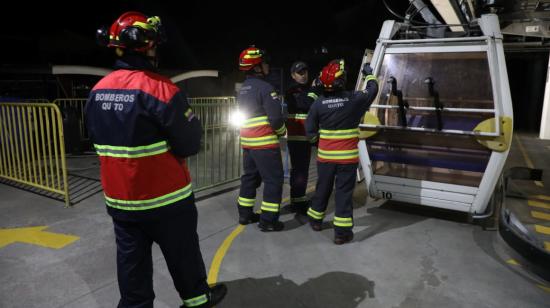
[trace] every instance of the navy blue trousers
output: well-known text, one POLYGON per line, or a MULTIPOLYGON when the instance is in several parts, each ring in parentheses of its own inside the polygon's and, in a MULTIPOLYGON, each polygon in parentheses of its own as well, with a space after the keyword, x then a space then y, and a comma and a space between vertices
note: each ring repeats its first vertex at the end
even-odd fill
POLYGON ((157 220, 137 221, 129 221, 113 220, 117 246, 117 274, 121 297, 118 307, 147 308, 152 307, 155 296, 153 289, 153 274, 152 247, 153 241, 159 245, 165 259, 175 287, 182 299, 189 299, 205 294, 209 288, 206 281, 206 270, 200 250, 197 229, 197 210, 195 204, 183 204, 178 206, 188 207, 180 214, 172 216, 167 216, 157 220))
POLYGON ((341 164, 317 162, 318 173, 318 177, 315 194, 312 200, 312 204, 308 212, 310 219, 320 223, 324 218, 330 196, 335 185, 335 215, 333 223, 336 235, 343 235, 352 232, 353 224, 353 205, 352 196, 355 184, 356 178, 357 163, 353 164, 341 164))
POLYGON ((243 167, 244 173, 241 177, 241 183, 238 204, 239 215, 242 217, 252 214, 256 195, 256 191, 263 181, 264 184, 263 197, 261 208, 261 215, 259 219, 270 222, 278 221, 284 180, 281 153, 279 148, 273 149, 243 149, 243 167))
POLYGON ((306 193, 311 153, 311 144, 306 141, 288 141, 287 144, 291 161, 290 182, 290 188, 291 203, 302 203, 307 201, 306 193))

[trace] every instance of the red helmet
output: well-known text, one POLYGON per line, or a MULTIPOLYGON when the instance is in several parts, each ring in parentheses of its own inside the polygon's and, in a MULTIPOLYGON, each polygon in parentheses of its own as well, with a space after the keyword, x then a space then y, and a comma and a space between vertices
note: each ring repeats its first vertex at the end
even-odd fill
POLYGON ((343 59, 336 59, 338 60, 333 60, 326 66, 322 70, 319 78, 325 90, 330 91, 342 89, 345 87, 346 79, 346 73, 344 61, 343 59))
POLYGON ((239 59, 239 70, 244 71, 249 71, 255 66, 265 61, 266 61, 266 51, 262 50, 255 47, 249 47, 241 52, 239 59))
POLYGON ((107 47, 113 47, 130 49, 138 51, 145 51, 155 46, 160 40, 160 32, 161 21, 158 16, 149 17, 139 12, 130 11, 123 14, 112 24, 107 33, 106 29, 100 29, 97 33, 97 37, 99 42, 107 43, 107 47))

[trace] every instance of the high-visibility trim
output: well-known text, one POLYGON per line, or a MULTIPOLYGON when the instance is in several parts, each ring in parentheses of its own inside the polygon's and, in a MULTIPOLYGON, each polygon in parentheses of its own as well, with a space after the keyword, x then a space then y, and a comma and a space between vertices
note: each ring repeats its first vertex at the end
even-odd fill
POLYGON ((255 55, 249 54, 247 54, 242 58, 247 59, 252 59, 261 58, 262 56, 261 54, 255 55))
POLYGON ((308 197, 307 196, 304 196, 300 197, 295 197, 291 198, 291 201, 292 203, 297 202, 303 202, 308 201, 308 197))
POLYGON ((204 304, 208 302, 208 298, 207 298, 206 294, 205 294, 189 299, 187 299, 183 300, 184 306, 187 307, 195 307, 204 304))
POLYGON ((277 136, 273 135, 268 135, 270 136, 258 137, 240 137, 241 139, 241 144, 247 146, 260 146, 272 144, 276 144, 279 142, 277 136))
POLYGON ((316 93, 310 92, 306 95, 309 97, 315 100, 319 97, 318 96, 316 93))
POLYGON ((184 113, 185 117, 189 119, 189 118, 193 113, 191 108, 188 108, 186 112, 184 113))
POLYGON ((286 126, 283 124, 281 127, 276 130, 275 131, 276 134, 279 135, 284 135, 286 132, 286 126))
POLYGON ((310 141, 308 140, 310 139, 305 136, 287 136, 287 140, 290 141, 310 141))
POLYGON ((377 82, 378 82, 378 80, 376 76, 372 75, 368 75, 368 77, 367 75, 365 79, 368 83, 368 81, 373 80, 377 82))
POLYGON ((358 138, 359 136, 359 130, 360 129, 356 128, 355 129, 335 130, 330 130, 322 129, 318 132, 320 132, 320 138, 323 139, 347 139, 358 138))
POLYGON ((134 211, 146 210, 150 209, 157 208, 168 205, 186 198, 192 195, 192 187, 191 183, 186 186, 178 190, 173 192, 156 198, 143 200, 124 200, 111 198, 105 195, 106 203, 110 207, 123 210, 134 211))
POLYGON ((269 125, 268 118, 267 116, 261 116, 259 117, 251 118, 244 121, 244 125, 241 127, 246 128, 247 128, 259 126, 264 125, 269 125))
POLYGON ((349 217, 346 218, 340 217, 335 216, 333 221, 333 225, 335 226, 342 227, 353 227, 353 218, 349 217))
POLYGON ((310 139, 310 143, 314 143, 317 142, 318 138, 317 134, 316 136, 315 136, 310 139))
POLYGON ((262 203, 261 210, 264 211, 275 212, 279 212, 279 210, 280 204, 276 203, 272 203, 264 201, 262 203))
POLYGON ((311 208, 309 208, 307 212, 307 215, 314 219, 318 220, 322 220, 324 218, 325 214, 324 212, 318 212, 314 210, 311 208))
POLYGON ((251 199, 242 197, 239 196, 238 200, 238 204, 241 206, 246 207, 253 207, 255 204, 255 199, 251 199))
POLYGON ((100 156, 118 157, 125 158, 136 158, 161 154, 166 152, 169 150, 169 146, 166 141, 163 141, 148 145, 133 147, 115 146, 94 144, 97 154, 100 156))
POLYGON ((341 150, 329 151, 318 149, 318 157, 325 159, 332 160, 352 159, 357 158, 359 157, 359 153, 358 149, 350 150, 341 150))
POLYGON ((289 114, 287 118, 290 119, 306 120, 307 118, 307 114, 289 114))

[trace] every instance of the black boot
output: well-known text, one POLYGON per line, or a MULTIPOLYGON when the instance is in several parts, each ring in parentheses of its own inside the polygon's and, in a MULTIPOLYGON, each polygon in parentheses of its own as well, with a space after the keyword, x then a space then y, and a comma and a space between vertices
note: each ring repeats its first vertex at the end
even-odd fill
POLYGON ((341 245, 352 241, 354 236, 353 237, 353 233, 345 233, 347 234, 343 234, 335 235, 334 240, 334 244, 339 245, 341 245))
POLYGON ((270 222, 268 221, 260 220, 258 224, 258 225, 261 230, 261 231, 266 232, 280 231, 284 229, 284 223, 279 221, 270 222))
POLYGON ((256 213, 252 212, 252 213, 246 215, 239 216, 239 224, 244 225, 245 225, 258 222, 259 220, 260 215, 256 213))
MULTIPOLYGON (((223 284, 218 284, 210 288, 206 295, 208 300, 207 302, 198 306, 194 306, 197 308, 209 308, 213 307, 220 302, 221 302, 227 293, 227 287, 223 284)), ((185 308, 187 306, 183 305, 179 307, 181 308, 185 308)))
POLYGON ((313 221, 314 220, 310 220, 309 222, 311 229, 317 232, 321 231, 322 229, 322 223, 313 221))

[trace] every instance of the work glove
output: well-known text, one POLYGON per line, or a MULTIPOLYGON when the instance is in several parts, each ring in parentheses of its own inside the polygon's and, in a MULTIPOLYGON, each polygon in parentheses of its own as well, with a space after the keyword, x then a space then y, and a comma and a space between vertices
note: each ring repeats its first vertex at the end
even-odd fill
POLYGON ((361 71, 364 76, 374 75, 373 74, 373 70, 370 66, 370 63, 365 63, 363 66, 361 71))
POLYGON ((310 87, 310 92, 312 92, 316 94, 318 96, 322 94, 324 89, 324 87, 322 83, 318 77, 312 81, 311 89, 310 87))

